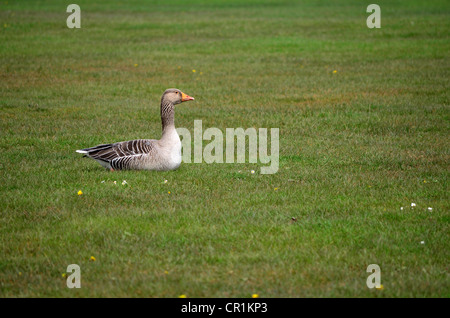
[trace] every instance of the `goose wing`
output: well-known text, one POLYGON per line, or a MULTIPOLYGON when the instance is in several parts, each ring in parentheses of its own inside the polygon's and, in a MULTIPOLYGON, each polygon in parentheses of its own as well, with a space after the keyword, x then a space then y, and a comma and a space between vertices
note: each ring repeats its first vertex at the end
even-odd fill
POLYGON ((139 139, 138 140, 124 141, 111 144, 104 144, 89 148, 81 149, 76 152, 84 154, 86 156, 96 160, 108 163, 116 169, 128 169, 127 165, 144 155, 150 155, 155 146, 154 144, 155 140, 139 139), (115 164, 111 165, 112 161, 115 164))

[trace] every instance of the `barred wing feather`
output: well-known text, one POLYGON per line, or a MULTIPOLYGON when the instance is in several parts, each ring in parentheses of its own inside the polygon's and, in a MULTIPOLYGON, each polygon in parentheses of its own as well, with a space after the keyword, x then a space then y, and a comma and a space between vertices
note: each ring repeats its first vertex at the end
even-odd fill
POLYGON ((102 162, 109 163, 112 168, 119 170, 131 168, 131 165, 137 161, 142 160, 144 155, 149 155, 154 147, 155 140, 139 139, 129 141, 119 142, 111 144, 104 144, 89 148, 78 150, 76 152, 82 153, 89 157, 102 162))

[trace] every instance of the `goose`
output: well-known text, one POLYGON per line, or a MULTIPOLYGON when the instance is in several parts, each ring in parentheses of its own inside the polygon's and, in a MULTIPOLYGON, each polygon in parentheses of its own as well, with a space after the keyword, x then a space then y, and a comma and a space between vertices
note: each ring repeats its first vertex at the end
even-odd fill
POLYGON ((175 170, 181 165, 181 142, 178 134, 175 129, 174 118, 175 105, 195 99, 184 93, 178 89, 172 88, 166 90, 161 97, 161 105, 160 112, 162 124, 162 136, 160 140, 150 139, 141 139, 98 145, 93 147, 77 150, 75 151, 95 160, 102 166, 111 171, 120 170, 175 170))

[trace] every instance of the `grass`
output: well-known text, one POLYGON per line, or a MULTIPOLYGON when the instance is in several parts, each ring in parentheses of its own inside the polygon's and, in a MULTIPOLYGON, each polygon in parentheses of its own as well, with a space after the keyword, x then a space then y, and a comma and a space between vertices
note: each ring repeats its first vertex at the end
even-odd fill
POLYGON ((262 297, 449 297, 449 133, 450 9, 446 1, 379 1, 382 19, 381 29, 366 28, 366 4, 356 1, 322 3, 314 1, 233 1, 149 2, 137 1, 99 3, 77 1, 81 8, 81 29, 67 29, 65 6, 57 1, 0 1, 0 104, 1 132, 0 297, 179 297, 251 297, 255 292, 262 297), (163 90, 176 86, 197 100, 177 108, 175 125, 193 130, 194 119, 202 119, 204 128, 251 127, 280 128, 280 169, 275 175, 259 175, 260 164, 185 164, 172 172, 107 172, 93 161, 81 158, 74 150, 102 143, 160 136, 159 100, 163 90), (82 289, 68 289, 62 275, 70 263, 81 266, 82 289), (370 290, 366 285, 368 264, 380 264, 383 290, 370 290))

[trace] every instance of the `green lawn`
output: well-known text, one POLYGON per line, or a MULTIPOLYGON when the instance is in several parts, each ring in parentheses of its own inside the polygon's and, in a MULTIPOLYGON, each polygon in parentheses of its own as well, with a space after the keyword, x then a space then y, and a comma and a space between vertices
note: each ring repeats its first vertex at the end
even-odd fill
POLYGON ((359 1, 175 1, 77 2, 81 8, 81 29, 68 29, 66 7, 70 2, 1 0, 0 5, 0 177, 0 297, 179 297, 250 297, 255 293, 262 297, 450 297, 449 256, 449 158, 450 6, 448 1, 377 1, 381 8, 381 30, 366 27, 366 3, 359 1), (176 125, 193 131, 194 120, 202 119, 204 128, 280 128, 280 170, 274 175, 260 175, 258 169, 266 164, 183 164, 178 170, 169 172, 107 172, 93 161, 81 157, 75 150, 103 143, 160 136, 159 99, 165 88, 177 87, 197 100, 176 107, 176 125), (81 289, 68 289, 63 274, 70 263, 81 266, 81 289), (383 290, 369 289, 366 284, 368 264, 380 265, 383 290))

